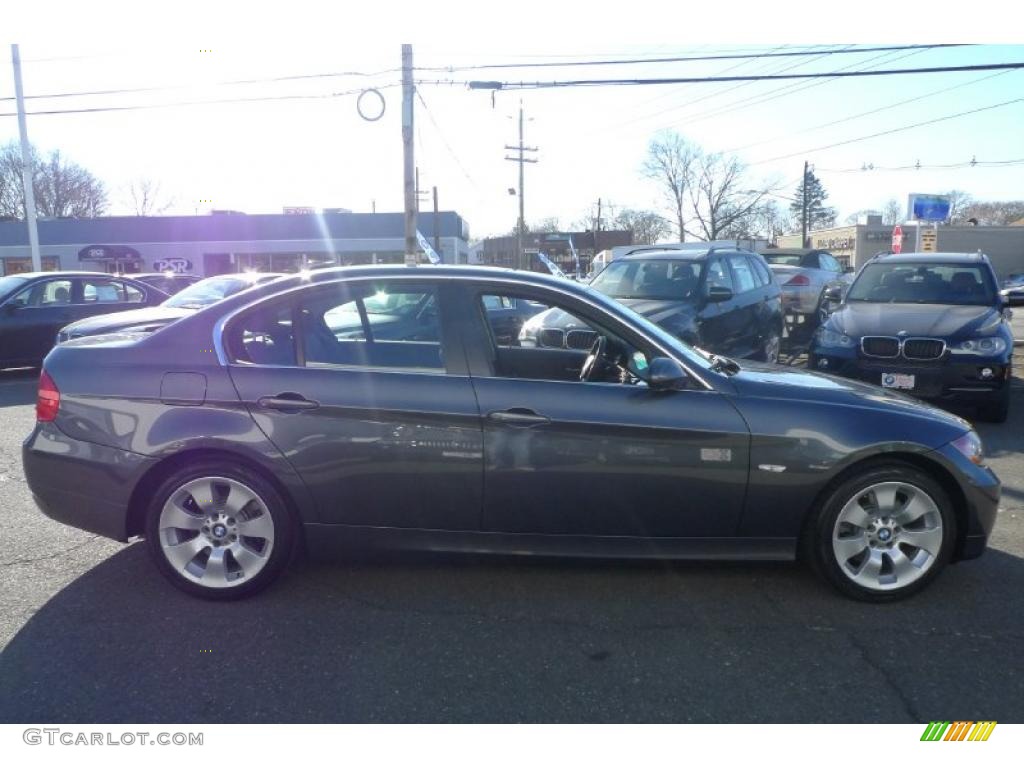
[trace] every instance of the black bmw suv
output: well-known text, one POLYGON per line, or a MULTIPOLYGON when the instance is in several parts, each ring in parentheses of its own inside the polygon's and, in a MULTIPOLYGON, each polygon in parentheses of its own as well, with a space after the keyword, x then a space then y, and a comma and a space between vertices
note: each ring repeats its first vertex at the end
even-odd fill
POLYGON ((1003 423, 1008 416, 1013 347, 1013 338, 1005 307, 1024 302, 1000 297, 997 280, 987 257, 981 254, 912 253, 873 259, 862 269, 842 303, 815 335, 807 364, 816 370, 839 374, 942 403, 978 406, 981 419, 1003 423))
MULTIPOLYGON (((691 345, 722 355, 777 362, 783 329, 781 290, 762 256, 752 252, 714 243, 696 243, 680 246, 642 246, 613 261, 590 282, 590 287, 622 303, 691 345)), ((523 326, 519 339, 524 346, 589 349, 594 337, 593 332, 575 324, 574 318, 557 310, 550 310, 535 316, 523 326)))

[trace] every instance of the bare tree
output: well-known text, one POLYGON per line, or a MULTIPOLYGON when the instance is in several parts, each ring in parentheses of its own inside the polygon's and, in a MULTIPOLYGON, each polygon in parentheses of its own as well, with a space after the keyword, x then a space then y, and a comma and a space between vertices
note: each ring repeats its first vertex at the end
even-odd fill
POLYGON ((895 225, 901 222, 904 217, 904 207, 894 198, 887 201, 882 208, 882 222, 886 225, 895 225))
POLYGON ((685 215, 687 195, 693 181, 694 165, 700 154, 700 149, 690 143, 674 130, 668 130, 657 135, 649 144, 647 157, 641 168, 643 175, 659 184, 663 195, 669 208, 673 213, 680 242, 685 242, 687 232, 685 215))
POLYGON ((1024 200, 1008 201, 974 202, 968 206, 965 212, 965 221, 975 219, 979 225, 988 226, 1005 226, 1024 218, 1024 200))
POLYGON ((623 208, 616 217, 612 223, 615 228, 632 231, 634 242, 640 244, 654 244, 671 233, 671 222, 654 211, 623 208))
POLYGON ((737 157, 720 153, 700 154, 696 157, 692 183, 688 190, 691 212, 697 225, 694 233, 700 238, 706 240, 749 236, 768 194, 775 190, 771 186, 762 184, 757 188, 750 188, 746 167, 737 157))
MULTIPOLYGON (((59 150, 53 150, 43 159, 33 147, 30 158, 33 170, 32 181, 37 211, 40 216, 56 218, 69 217, 93 217, 101 215, 107 208, 107 193, 104 184, 85 168, 63 158, 59 150)), ((0 205, 0 216, 24 217, 24 196, 21 189, 22 160, 20 150, 12 141, 0 151, 0 205)))
POLYGON ((966 222, 968 209, 974 201, 971 195, 965 191, 953 189, 947 192, 946 195, 949 199, 950 203, 949 215, 947 218, 947 223, 952 224, 962 224, 966 222))
POLYGON ((140 177, 129 183, 126 197, 136 216, 148 216, 161 215, 174 205, 174 199, 163 194, 158 182, 148 178, 140 177))

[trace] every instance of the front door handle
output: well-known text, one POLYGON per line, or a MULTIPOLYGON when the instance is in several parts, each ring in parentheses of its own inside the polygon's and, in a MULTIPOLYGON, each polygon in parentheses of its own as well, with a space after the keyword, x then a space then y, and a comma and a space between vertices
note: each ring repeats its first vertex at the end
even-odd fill
POLYGON ((285 392, 275 396, 261 397, 256 402, 257 406, 264 409, 269 409, 278 410, 284 412, 295 412, 315 409, 319 407, 320 403, 306 399, 297 393, 285 392))
POLYGON ((495 411, 488 414, 488 418, 494 421, 517 427, 530 427, 550 423, 550 418, 539 414, 527 408, 512 408, 504 411, 495 411))

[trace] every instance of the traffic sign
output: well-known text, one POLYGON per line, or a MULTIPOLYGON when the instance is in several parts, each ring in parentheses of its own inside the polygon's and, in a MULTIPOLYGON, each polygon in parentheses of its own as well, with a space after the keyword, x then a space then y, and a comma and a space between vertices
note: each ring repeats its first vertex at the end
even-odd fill
POLYGON ((898 224, 893 228, 892 239, 892 249, 893 253, 901 253, 902 249, 903 235, 902 227, 898 224))
POLYGON ((933 228, 929 229, 925 229, 921 231, 921 241, 920 250, 923 252, 933 253, 937 251, 937 231, 933 228))

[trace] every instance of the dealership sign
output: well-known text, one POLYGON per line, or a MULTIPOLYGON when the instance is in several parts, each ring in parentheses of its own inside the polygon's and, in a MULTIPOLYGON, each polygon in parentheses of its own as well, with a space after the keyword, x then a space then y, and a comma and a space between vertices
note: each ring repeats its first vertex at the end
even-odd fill
POLYGON ((949 196, 943 195, 916 194, 910 194, 908 202, 908 219, 927 222, 941 222, 948 219, 951 205, 949 196))
POLYGON ((153 262, 153 269, 156 271, 183 273, 190 271, 193 265, 191 261, 187 259, 178 257, 172 257, 170 258, 158 259, 153 262))
POLYGON ((113 261, 140 260, 141 256, 138 251, 130 247, 121 245, 90 245, 80 250, 78 254, 79 260, 113 261))

